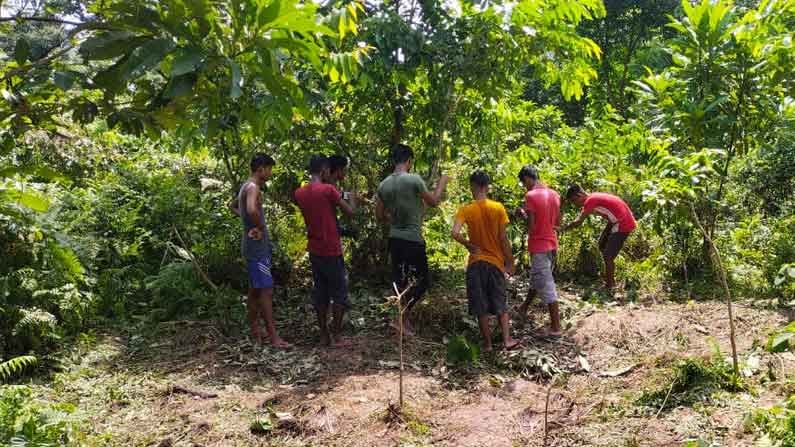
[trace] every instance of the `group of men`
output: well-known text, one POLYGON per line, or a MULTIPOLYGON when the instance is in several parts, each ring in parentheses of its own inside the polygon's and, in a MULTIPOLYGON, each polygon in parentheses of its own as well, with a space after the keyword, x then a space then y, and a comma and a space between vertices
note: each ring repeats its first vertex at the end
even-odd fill
MULTIPOLYGON (((602 217, 608 222, 599 239, 599 247, 605 262, 605 286, 609 291, 615 287, 615 259, 636 223, 630 208, 619 197, 605 193, 587 193, 577 185, 569 186, 565 198, 582 209, 579 216, 569 224, 562 226, 559 194, 541 182, 538 171, 532 166, 524 166, 517 176, 526 190, 523 204, 515 212, 527 225, 531 284, 526 299, 516 310, 524 316, 536 295, 548 308, 551 325, 538 335, 554 338, 562 335, 557 291, 553 272, 558 245, 558 233, 577 227, 592 213, 602 217)), ((337 218, 338 210, 349 217, 356 212, 357 194, 340 192, 339 184, 345 178, 347 159, 341 156, 318 156, 311 158, 309 165, 310 181, 293 192, 293 201, 300 208, 306 226, 307 246, 313 279, 312 300, 318 318, 321 345, 345 347, 351 342, 342 337, 343 317, 349 308, 348 283, 341 242, 342 230, 337 218)), ((502 204, 489 199, 490 176, 482 171, 476 171, 468 178, 473 201, 461 207, 455 215, 451 237, 469 251, 466 284, 469 312, 478 319, 484 351, 492 351, 491 320, 495 316, 501 329, 503 349, 513 349, 521 342, 511 337, 506 297, 507 277, 515 273, 513 252, 507 234, 508 214, 502 204)), ((420 176, 411 172, 414 156, 411 147, 400 144, 393 149, 392 158, 395 170, 379 184, 375 200, 375 213, 378 220, 389 225, 389 249, 394 283, 402 293, 403 334, 413 335, 412 310, 422 299, 429 286, 429 268, 422 227, 425 208, 439 206, 450 178, 442 174, 434 190, 430 190, 420 176)), ((247 265, 250 285, 247 304, 251 336, 259 343, 269 341, 272 346, 282 349, 291 346, 277 334, 273 318, 271 262, 271 247, 259 190, 270 177, 275 163, 270 156, 259 154, 251 160, 251 175, 229 206, 241 219, 243 230, 241 246, 247 265), (260 320, 265 321, 265 334, 260 327, 260 320)), ((401 322, 396 319, 391 325, 398 330, 401 322)))

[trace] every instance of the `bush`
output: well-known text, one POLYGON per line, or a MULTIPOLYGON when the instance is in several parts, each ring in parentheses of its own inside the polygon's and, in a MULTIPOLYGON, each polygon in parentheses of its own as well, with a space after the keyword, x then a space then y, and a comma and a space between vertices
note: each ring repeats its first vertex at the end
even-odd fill
POLYGON ((56 445, 65 446, 79 445, 79 441, 83 438, 79 423, 71 416, 75 409, 71 404, 50 404, 39 402, 33 399, 30 388, 22 386, 5 386, 0 388, 0 444, 15 446, 52 446, 56 445))
POLYGON ((785 402, 767 409, 760 409, 753 412, 747 421, 747 425, 763 432, 763 439, 759 445, 769 445, 781 447, 795 447, 795 396, 791 396, 785 402))

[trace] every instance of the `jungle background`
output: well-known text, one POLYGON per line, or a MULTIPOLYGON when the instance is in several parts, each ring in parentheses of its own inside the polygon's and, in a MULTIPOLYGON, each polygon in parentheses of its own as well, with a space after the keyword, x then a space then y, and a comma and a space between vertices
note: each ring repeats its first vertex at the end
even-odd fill
MULTIPOLYGON (((795 50, 795 0, 592 0, 448 1, 144 0, 0 0, 0 390, 0 443, 4 445, 509 445, 795 445, 795 310, 795 50), (616 264, 623 305, 599 291, 598 220, 561 237, 557 273, 567 334, 558 344, 532 338, 532 331, 546 322, 542 307, 527 321, 514 317, 513 330, 526 341, 519 351, 480 356, 476 323, 467 315, 464 282, 465 250, 449 238, 452 215, 470 197, 466 178, 480 168, 494 178, 491 196, 513 210, 524 193, 515 175, 525 163, 538 166, 543 181, 562 193, 569 183, 622 196, 640 222, 616 264), (442 173, 453 177, 443 205, 427 212, 424 231, 433 273, 432 290, 417 311, 419 336, 405 341, 407 408, 395 414, 399 350, 385 323, 393 314, 384 228, 376 224, 372 204, 374 189, 390 169, 388 153, 397 141, 416 148, 416 170, 432 185, 442 173), (357 344, 349 352, 316 348, 317 326, 307 303, 310 285, 302 217, 289 199, 313 153, 345 154, 351 162, 343 189, 361 193, 364 203, 346 224, 358 233, 344 242, 354 308, 345 326, 357 344), (244 319, 245 268, 239 253, 239 222, 227 209, 255 152, 271 153, 278 163, 264 193, 267 217, 276 247, 276 318, 282 335, 297 346, 286 353, 249 344, 244 319)), ((509 234, 518 260, 526 264, 524 226, 513 221, 509 234)), ((525 296, 526 272, 512 279, 509 305, 525 296)), ((567 204, 564 221, 577 215, 567 204)))

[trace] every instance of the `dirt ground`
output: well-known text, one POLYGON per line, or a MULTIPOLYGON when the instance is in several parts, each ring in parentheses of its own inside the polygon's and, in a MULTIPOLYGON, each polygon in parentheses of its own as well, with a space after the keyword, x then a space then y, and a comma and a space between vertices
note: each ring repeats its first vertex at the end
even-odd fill
MULTIPOLYGON (((766 354, 761 348, 770 330, 786 323, 792 316, 740 304, 736 308, 738 350, 741 363, 759 366, 745 368, 750 391, 736 393, 716 392, 693 404, 663 410, 637 404, 643 391, 669 387, 673 365, 682 358, 708 358, 718 346, 723 356, 730 354, 728 322, 723 303, 710 302, 589 305, 570 293, 563 298, 569 328, 563 340, 553 343, 532 337, 532 323, 515 322, 514 329, 524 340, 523 350, 511 357, 558 362, 550 375, 537 368, 506 368, 508 353, 485 356, 478 366, 454 367, 445 363, 445 340, 421 335, 406 341, 406 369, 404 375, 405 410, 400 418, 388 409, 398 401, 398 357, 395 338, 379 326, 355 332, 352 349, 319 349, 308 342, 284 353, 252 346, 247 341, 224 336, 207 322, 177 322, 163 325, 153 337, 104 336, 89 348, 78 350, 73 364, 42 392, 50 399, 75 403, 89 419, 90 429, 104 444, 132 446, 469 446, 679 446, 696 439, 705 445, 752 446, 758 435, 747 429, 744 420, 751 409, 776 403, 792 392, 795 354, 766 354)), ((541 324, 545 318, 541 309, 533 309, 533 320, 541 324)))

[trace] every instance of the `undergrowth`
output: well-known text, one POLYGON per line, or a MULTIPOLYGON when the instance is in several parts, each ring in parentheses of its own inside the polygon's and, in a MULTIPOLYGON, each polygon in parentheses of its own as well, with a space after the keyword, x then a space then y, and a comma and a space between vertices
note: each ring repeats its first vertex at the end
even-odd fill
POLYGON ((747 422, 750 428, 759 430, 764 434, 758 445, 767 445, 783 447, 795 447, 795 396, 790 396, 788 400, 779 405, 766 409, 759 409, 754 411, 750 416, 747 422))
POLYGON ((681 360, 674 366, 672 378, 669 383, 653 390, 644 391, 636 401, 637 405, 654 408, 661 410, 669 410, 681 406, 691 406, 696 403, 708 399, 717 391, 739 392, 748 390, 748 385, 739 377, 734 374, 730 363, 726 362, 721 355, 715 355, 708 359, 694 359, 690 358, 681 360))

